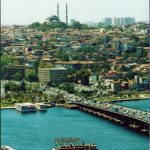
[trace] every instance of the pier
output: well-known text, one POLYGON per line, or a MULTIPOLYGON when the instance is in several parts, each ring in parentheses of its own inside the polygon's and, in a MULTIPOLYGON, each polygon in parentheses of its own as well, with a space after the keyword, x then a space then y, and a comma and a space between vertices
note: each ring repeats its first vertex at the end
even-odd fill
POLYGON ((120 106, 111 104, 106 104, 106 103, 102 105, 90 104, 88 104, 75 102, 72 104, 76 104, 77 105, 79 110, 86 112, 99 117, 106 119, 115 123, 131 129, 139 133, 149 136, 149 116, 150 114, 147 112, 144 117, 140 115, 146 112, 139 111, 125 107, 120 106))

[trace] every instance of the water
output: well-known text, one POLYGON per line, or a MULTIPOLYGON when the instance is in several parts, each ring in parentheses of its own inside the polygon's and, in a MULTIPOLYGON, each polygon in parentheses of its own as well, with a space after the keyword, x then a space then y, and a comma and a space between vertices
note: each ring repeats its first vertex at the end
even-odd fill
POLYGON ((14 110, 1 110, 1 117, 2 121, 1 126, 1 141, 2 145, 7 145, 11 146, 17 150, 51 150, 54 145, 54 138, 69 137, 79 137, 83 141, 91 143, 96 143, 96 144, 100 150, 148 150, 148 137, 138 134, 118 125, 116 125, 110 122, 91 115, 77 110, 70 110, 62 108, 51 108, 45 113, 40 113, 40 112, 28 114, 23 114, 19 113, 14 110))
POLYGON ((143 111, 145 111, 149 112, 150 108, 149 105, 150 107, 150 103, 149 99, 144 100, 132 101, 121 102, 115 103, 119 105, 128 107, 136 109, 143 111))

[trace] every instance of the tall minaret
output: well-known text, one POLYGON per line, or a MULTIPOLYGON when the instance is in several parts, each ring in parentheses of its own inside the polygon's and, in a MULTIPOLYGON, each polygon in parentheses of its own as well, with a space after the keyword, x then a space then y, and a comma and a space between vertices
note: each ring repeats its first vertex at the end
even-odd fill
POLYGON ((66 3, 66 23, 68 26, 68 5, 66 3))
POLYGON ((59 19, 59 4, 57 4, 57 16, 59 19))

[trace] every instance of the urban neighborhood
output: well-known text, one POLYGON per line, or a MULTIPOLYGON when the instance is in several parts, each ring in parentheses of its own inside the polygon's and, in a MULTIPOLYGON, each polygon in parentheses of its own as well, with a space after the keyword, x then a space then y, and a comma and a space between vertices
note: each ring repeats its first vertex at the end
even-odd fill
MULTIPOLYGON (((123 3, 119 2, 110 6, 111 2, 95 0, 89 1, 83 5, 84 0, 79 4, 75 1, 71 1, 62 5, 62 0, 57 4, 52 0, 46 3, 42 0, 29 4, 24 0, 13 0, 13 2, 17 1, 16 5, 7 1, 10 10, 9 15, 11 16, 15 13, 14 10, 20 13, 10 19, 4 16, 6 22, 15 22, 13 23, 1 25, 1 48, 0 52, 1 60, 1 72, 0 76, 1 84, 1 139, 2 141, 1 150, 101 150, 148 150, 149 144, 149 121, 150 117, 149 106, 149 101, 150 97, 149 93, 150 81, 149 75, 150 63, 150 49, 149 45, 150 29, 149 23, 143 19, 140 19, 131 13, 127 13, 125 9, 134 11, 132 5, 127 4, 127 0, 123 3), (88 21, 87 16, 87 10, 92 21, 88 21), (47 6, 51 8, 49 13, 46 10, 47 6), (117 8, 122 9, 118 14, 117 8), (81 9, 85 6, 85 12, 81 9), (55 7, 55 14, 52 13, 55 7), (36 5, 31 8, 31 4, 36 5), (21 16, 25 13, 25 17, 21 16), (76 11, 72 6, 74 5, 76 11), (74 11, 76 12, 74 17, 74 11)), ((139 8, 146 2, 139 0, 141 2, 136 4, 139 8)), ((141 8, 140 13, 143 13, 141 8)))

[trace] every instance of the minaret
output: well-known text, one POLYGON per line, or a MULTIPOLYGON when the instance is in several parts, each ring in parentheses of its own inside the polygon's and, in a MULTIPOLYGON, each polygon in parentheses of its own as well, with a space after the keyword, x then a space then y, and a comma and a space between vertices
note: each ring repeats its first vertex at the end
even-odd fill
POLYGON ((57 16, 59 19, 59 4, 57 4, 57 16))
POLYGON ((68 26, 68 5, 66 3, 66 23, 68 26))

